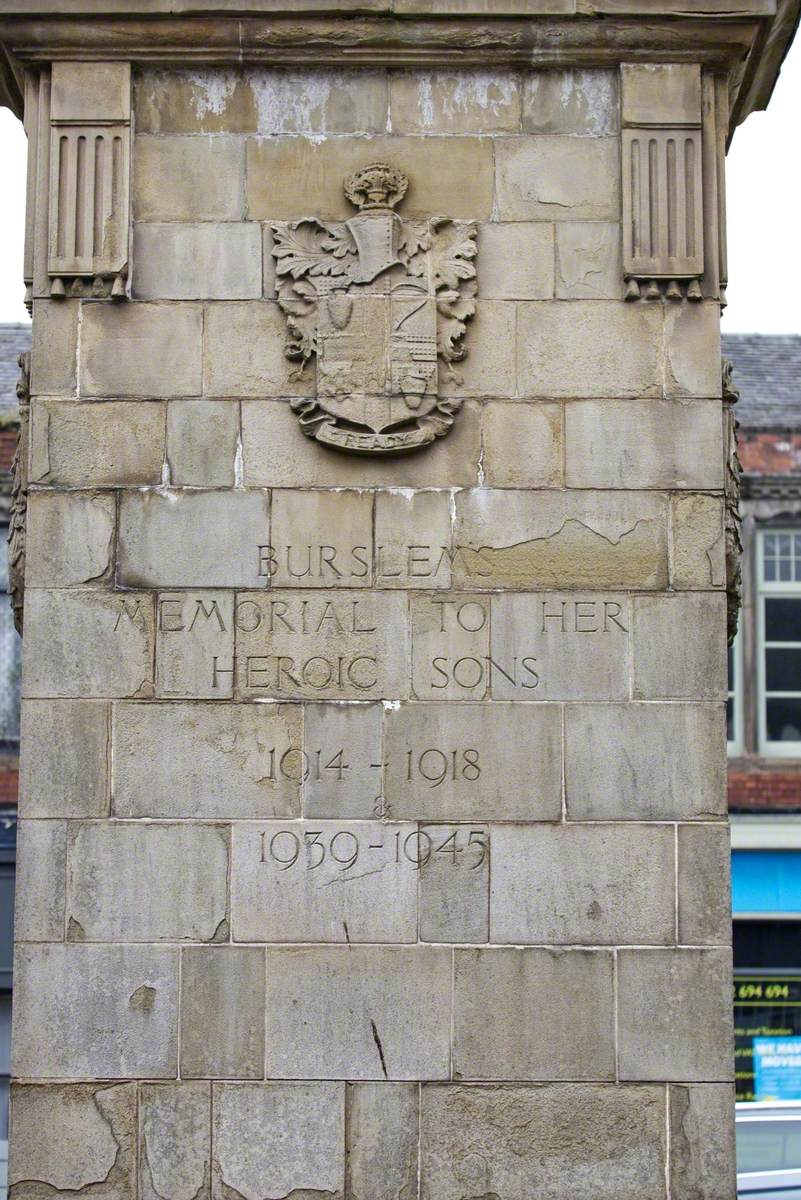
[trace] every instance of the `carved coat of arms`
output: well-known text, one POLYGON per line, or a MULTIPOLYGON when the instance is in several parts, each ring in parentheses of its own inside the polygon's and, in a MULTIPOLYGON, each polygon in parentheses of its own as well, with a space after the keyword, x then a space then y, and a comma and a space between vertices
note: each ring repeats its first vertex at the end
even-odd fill
POLYGON ((476 276, 476 225, 438 217, 420 220, 402 219, 394 210, 406 193, 409 179, 399 170, 384 163, 372 163, 345 179, 345 194, 359 212, 344 223, 311 218, 273 224, 279 305, 287 317, 290 338, 285 351, 302 373, 313 356, 316 360, 316 396, 292 401, 305 433, 333 447, 363 453, 396 453, 422 446, 448 432, 462 401, 439 395, 439 375, 457 379, 452 365, 464 357, 465 323, 475 312, 476 276))

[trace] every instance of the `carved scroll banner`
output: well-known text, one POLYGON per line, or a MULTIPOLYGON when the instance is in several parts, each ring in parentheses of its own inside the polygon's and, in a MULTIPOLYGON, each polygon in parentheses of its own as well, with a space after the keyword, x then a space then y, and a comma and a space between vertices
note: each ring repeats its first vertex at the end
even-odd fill
POLYGON ((462 401, 439 396, 439 359, 451 377, 456 377, 452 364, 463 358, 466 322, 475 312, 476 276, 476 228, 474 223, 458 223, 445 218, 402 220, 394 211, 409 187, 405 174, 386 163, 371 163, 345 180, 345 193, 360 213, 345 222, 329 222, 311 218, 273 224, 279 303, 286 316, 291 337, 285 353, 304 367, 314 355, 317 363, 316 396, 292 401, 305 434, 339 449, 372 454, 396 453, 423 446, 448 432, 462 401))

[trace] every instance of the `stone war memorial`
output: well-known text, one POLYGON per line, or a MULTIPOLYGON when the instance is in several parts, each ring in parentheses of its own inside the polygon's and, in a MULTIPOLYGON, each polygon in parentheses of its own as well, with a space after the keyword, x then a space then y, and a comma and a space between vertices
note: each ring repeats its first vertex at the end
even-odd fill
POLYGON ((33 351, 23 364, 11 566, 24 659, 10 1200, 734 1200, 733 1067, 724 728, 727 615, 737 617, 737 470, 730 388, 722 386, 719 323, 726 281, 723 155, 736 124, 767 103, 798 12, 791 0, 387 0, 0 0, 1 99, 23 119, 29 143, 25 284, 33 315, 33 351))

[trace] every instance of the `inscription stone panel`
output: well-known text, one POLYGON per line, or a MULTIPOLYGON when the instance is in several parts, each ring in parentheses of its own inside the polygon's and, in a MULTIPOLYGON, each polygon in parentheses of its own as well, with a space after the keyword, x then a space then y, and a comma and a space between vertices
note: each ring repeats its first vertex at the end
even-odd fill
MULTIPOLYGON (((750 24, 661 15, 661 0, 598 23, 557 0, 559 35, 522 0, 411 0, 355 5, 242 1, 242 13, 119 22, 125 0, 110 0, 89 21, 25 22, 30 179, 35 343, 28 484, 20 475, 15 528, 27 528, 19 908, 15 975, 13 1200, 69 1194, 113 1200, 459 1200, 669 1200, 725 1200, 730 1156, 721 1105, 731 1073, 724 756, 725 574, 691 553, 693 519, 714 551, 723 509, 718 339, 724 73, 741 70, 750 24), (662 279, 655 299, 624 297, 619 69, 626 54, 670 83, 677 44, 719 72, 686 64, 701 89, 697 194, 705 271, 692 295, 662 279), (66 68, 82 46, 92 127, 131 118, 117 177, 133 180, 128 297, 50 293, 50 58, 66 68), (533 47, 559 69, 525 66, 533 47)), ((633 131, 682 127, 681 88, 641 89, 633 131)))

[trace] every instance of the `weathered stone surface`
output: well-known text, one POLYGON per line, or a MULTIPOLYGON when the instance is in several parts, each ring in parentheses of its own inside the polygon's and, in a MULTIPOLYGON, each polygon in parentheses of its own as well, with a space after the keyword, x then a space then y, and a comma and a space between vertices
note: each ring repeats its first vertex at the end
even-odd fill
POLYGON ((382 794, 382 726, 383 710, 380 704, 351 703, 341 704, 311 703, 304 705, 304 748, 306 756, 303 786, 303 815, 308 818, 367 819, 382 815, 385 810, 382 794))
POLYGON ((519 396, 535 398, 579 397, 649 397, 661 394, 662 328, 661 306, 577 300, 569 304, 560 302, 524 303, 519 306, 517 351, 518 361, 517 387, 519 396))
POLYGON ((726 825, 678 826, 678 941, 683 944, 730 944, 732 934, 730 884, 731 849, 729 831, 726 825))
POLYGON ((634 699, 670 699, 719 700, 726 698, 726 627, 725 596, 701 593, 672 596, 638 596, 633 599, 633 627, 634 699), (675 653, 679 645, 682 653, 675 653))
POLYGON ((180 1069, 182 1077, 264 1078, 264 951, 256 947, 217 946, 213 947, 186 947, 182 953, 181 978, 181 1038, 180 1069))
POLYGON ((607 824, 587 826, 493 826, 491 833, 493 858, 490 897, 490 939, 493 943, 574 944, 672 944, 675 940, 675 875, 673 830, 668 827, 607 824))
POLYGON ((267 583, 259 549, 269 543, 269 494, 256 491, 174 491, 153 490, 126 492, 121 502, 118 559, 118 582, 126 586, 215 588, 220 587, 264 587, 267 583))
POLYGON ((723 456, 721 410, 717 401, 664 401, 651 399, 640 401, 575 401, 565 405, 565 479, 567 487, 588 488, 721 488, 723 484, 723 456))
POLYGON ((509 301, 478 299, 475 316, 471 320, 469 338, 469 351, 464 361, 457 364, 452 378, 441 373, 440 390, 442 394, 461 396, 482 396, 513 395, 515 387, 515 372, 514 349, 516 338, 516 305, 509 301))
POLYGON ((568 1084, 525 1087, 519 1086, 491 1087, 423 1086, 421 1106, 421 1180, 423 1200, 462 1200, 466 1196, 497 1196, 503 1200, 530 1200, 533 1195, 555 1200, 662 1200, 665 1196, 665 1101, 663 1088, 568 1084))
POLYGON ((121 704, 114 711, 113 806, 116 816, 254 818, 299 816, 299 776, 296 750, 302 745, 302 713, 299 706, 286 705, 176 704, 121 704))
POLYGON ((479 405, 473 401, 465 402, 451 431, 421 453, 384 457, 347 455, 326 449, 314 439, 298 436, 297 418, 286 401, 246 401, 241 404, 244 478, 245 486, 299 486, 452 487, 477 483, 481 443, 479 405))
POLYGON ((491 487, 527 488, 558 487, 562 481, 562 410, 560 405, 543 403, 531 404, 490 401, 485 407, 483 417, 484 470, 486 484, 491 487))
MULTIPOLYGON (((556 707, 499 703, 463 703, 457 705, 443 703, 405 704, 385 715, 385 796, 394 816, 433 822, 499 820, 537 821, 558 819, 561 812, 560 715, 556 707)), ((465 854, 472 866, 479 856, 465 854)))
POLYGON ((267 1015, 266 1058, 268 1078, 309 1078, 365 1080, 411 1080, 444 1079, 449 1077, 450 1027, 451 951, 439 947, 344 946, 267 949, 267 1015))
POLYGON ((453 219, 489 219, 492 210, 493 190, 492 144, 489 138, 463 137, 380 137, 321 140, 297 137, 248 139, 247 148, 247 209, 251 219, 298 219, 305 216, 348 220, 354 212, 342 192, 343 177, 373 161, 387 161, 414 179, 414 188, 405 200, 404 211, 409 217, 444 213, 453 219))
POLYGON ((724 743, 722 705, 698 704, 620 704, 568 706, 565 711, 565 782, 567 818, 577 820, 686 820, 722 817, 725 813, 726 760, 724 743))
POLYGON ((670 1178, 671 1196, 678 1200, 726 1200, 736 1192, 734 1131, 734 1090, 731 1085, 701 1084, 689 1086, 675 1084, 670 1087, 670 1121, 671 1135, 670 1178))
POLYGON ((184 400, 169 403, 167 409, 167 459, 171 483, 176 486, 231 487, 235 481, 235 463, 239 425, 237 405, 226 401, 200 401, 184 400))
POLYGON ((380 491, 375 494, 374 531, 375 535, 374 562, 376 586, 383 588, 448 588, 451 580, 452 513, 452 493, 448 491, 410 491, 398 489, 393 491, 380 491))
POLYGON ((136 298, 142 300, 176 299, 181 300, 207 299, 242 300, 257 298, 262 295, 261 230, 257 224, 229 222, 217 223, 208 221, 201 224, 156 223, 152 224, 137 223, 134 227, 134 262, 133 291, 136 298))
POLYGON ((489 597, 450 593, 446 596, 416 595, 410 598, 412 692, 416 698, 438 700, 462 699, 481 700, 488 698, 491 680, 489 662, 491 601, 489 597))
POLYGON ((199 395, 201 390, 201 348, 202 306, 189 304, 156 304, 138 303, 122 306, 97 304, 84 306, 80 334, 79 387, 81 396, 114 397, 136 396, 151 397, 199 395))
POLYGON ((23 695, 33 698, 58 697, 85 697, 112 698, 153 695, 154 608, 152 595, 132 592, 120 594, 100 591, 32 589, 25 598, 26 654, 23 667, 23 695))
POLYGON ((186 940, 209 941, 219 936, 227 915, 228 834, 224 828, 197 824, 151 825, 117 822, 85 822, 69 828, 68 872, 68 935, 71 940, 145 942, 186 940))
POLYGON ((525 131, 537 134, 564 134, 589 137, 604 137, 618 133, 620 128, 619 93, 617 73, 609 70, 534 70, 525 75, 523 107, 523 127, 525 131))
POLYGON ((213 1143, 215 1175, 212 1194, 216 1200, 222 1200, 233 1191, 245 1200, 278 1200, 282 1197, 324 1196, 342 1200, 344 1189, 345 1087, 343 1083, 315 1082, 311 1083, 227 1083, 214 1085, 213 1143))
MULTIPOLYGON (((313 373, 309 367, 301 374, 296 364, 286 358, 284 349, 287 338, 285 320, 276 303, 271 301, 252 301, 245 303, 217 303, 210 306, 207 313, 204 343, 204 393, 211 396, 228 397, 278 397, 310 394, 313 389, 313 373)), ((252 487, 253 479, 245 481, 252 487)))
POLYGON ((417 1195, 419 1124, 418 1088, 413 1083, 366 1083, 349 1084, 346 1097, 348 1142, 346 1150, 346 1195, 353 1200, 404 1200, 417 1195))
POLYGON ((16 999, 12 1070, 14 1075, 33 1079, 56 1078, 85 1078, 174 1077, 177 1069, 178 949, 154 946, 30 945, 17 947, 14 982, 16 999))
POLYGON ((199 593, 176 592, 159 594, 157 602, 156 669, 156 695, 160 697, 183 697, 222 699, 233 695, 232 675, 219 676, 215 681, 214 661, 227 665, 234 659, 234 593, 230 591, 204 591, 199 593))
POLYGON ((372 584, 373 566, 373 496, 368 492, 346 492, 304 491, 276 489, 272 494, 270 545, 262 557, 262 572, 274 587, 312 588, 331 587, 368 587, 372 584))
POLYGON ((620 299, 623 291, 621 237, 620 224, 607 222, 577 222, 561 221, 556 224, 556 297, 563 299, 620 299))
POLYGON ((210 1087, 209 1083, 183 1082, 176 1084, 141 1084, 140 1091, 140 1193, 142 1200, 208 1200, 210 1192, 210 1087))
POLYGON ((734 1067, 731 998, 731 954, 729 950, 652 949, 618 951, 618 1038, 619 1076, 621 1080, 731 1081, 734 1067))
POLYGON ((76 366, 79 312, 79 301, 35 299, 34 304, 35 322, 32 328, 31 369, 31 390, 34 395, 74 395, 77 381, 76 366))
POLYGON ((492 699, 525 700, 628 700, 630 687, 630 633, 632 625, 629 601, 624 594, 610 595, 564 593, 560 594, 501 594, 493 599, 492 669, 492 699))
POLYGON ((612 954, 605 951, 527 949, 464 949, 455 950, 453 1078, 463 1080, 576 1080, 615 1079, 615 1050, 612 954))
POLYGON ((479 263, 478 280, 481 297, 492 299, 550 299, 554 293, 554 228, 546 223, 513 222, 485 224, 479 230, 479 263))
POLYGON ((671 584, 676 589, 702 589, 724 586, 726 581, 724 523, 724 503, 722 497, 698 494, 671 497, 672 551, 671 584))
POLYGON ((391 128, 395 134, 428 134, 432 133, 471 134, 519 131, 522 101, 517 76, 503 72, 467 71, 437 71, 428 73, 395 73, 390 78, 390 104, 391 128))
POLYGON ((66 862, 66 827, 64 821, 33 821, 23 820, 18 823, 17 842, 19 860, 16 875, 14 913, 14 933, 16 941, 61 941, 64 936, 64 912, 65 902, 64 885, 66 862))
POLYGON ((386 126, 388 101, 386 74, 376 71, 302 70, 261 69, 243 72, 213 67, 197 71, 146 70, 137 81, 135 91, 136 128, 142 133, 260 133, 265 134, 308 133, 313 134, 381 132, 386 126))
POLYGON ((65 120, 91 122, 99 120, 112 121, 127 121, 131 116, 131 69, 129 63, 56 62, 52 67, 51 115, 54 120, 65 120))
POLYGON ((721 392, 720 353, 720 309, 718 303, 705 303, 701 305, 671 305, 666 309, 664 334, 665 338, 665 395, 672 396, 720 397, 721 392))
POLYGON ((234 826, 231 874, 232 931, 235 941, 381 943, 415 942, 417 938, 419 837, 414 825, 317 821, 288 824, 279 822, 234 826))
POLYGON ((165 405, 157 402, 119 402, 75 404, 35 402, 32 407, 31 460, 31 482, 49 486, 83 487, 136 486, 160 483, 165 449, 165 405))
POLYGON ((111 568, 115 525, 115 500, 113 496, 74 492, 68 493, 32 493, 28 500, 26 561, 25 574, 27 587, 60 587, 88 583, 105 578, 111 568))
POLYGON ((495 142, 497 203, 501 221, 551 220, 577 219, 610 221, 619 219, 620 194, 619 173, 619 142, 617 138, 577 137, 570 138, 544 135, 513 138, 498 138, 495 142))
POLYGON ((494 588, 602 587, 661 588, 667 584, 667 506, 664 496, 646 493, 543 492, 473 489, 456 494, 454 583, 465 587, 494 588))
POLYGON ((91 1194, 104 1200, 133 1200, 136 1196, 136 1083, 113 1085, 12 1085, 14 1151, 9 1164, 9 1185, 20 1200, 43 1200, 47 1196, 72 1194, 91 1188, 91 1194))
POLYGON ((404 698, 408 693, 408 664, 406 598, 402 593, 335 590, 316 592, 281 591, 277 589, 268 593, 239 593, 235 612, 238 692, 241 697, 264 697, 298 699, 353 699, 404 698))
POLYGON ((674 125, 701 120, 701 72, 698 64, 634 64, 626 63, 621 66, 622 118, 625 125, 674 125))
POLYGON ((21 742, 23 751, 20 762, 20 816, 33 818, 104 816, 108 810, 108 754, 110 706, 101 702, 74 700, 31 700, 23 701, 21 713, 21 742))
POLYGON ((241 221, 245 216, 245 140, 231 136, 222 138, 166 136, 157 138, 141 134, 134 141, 133 206, 134 218, 138 221, 241 221))
POLYGON ((420 940, 430 942, 463 943, 479 943, 488 941, 489 913, 490 832, 488 825, 473 825, 468 830, 457 826, 440 826, 426 825, 421 828, 418 840, 420 864, 419 902, 420 908, 420 940))

